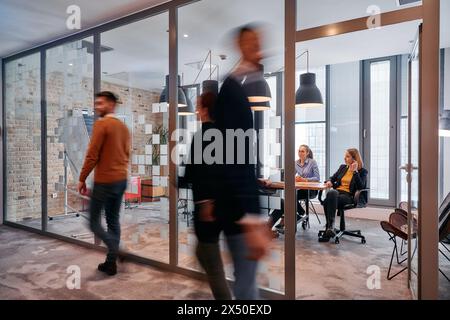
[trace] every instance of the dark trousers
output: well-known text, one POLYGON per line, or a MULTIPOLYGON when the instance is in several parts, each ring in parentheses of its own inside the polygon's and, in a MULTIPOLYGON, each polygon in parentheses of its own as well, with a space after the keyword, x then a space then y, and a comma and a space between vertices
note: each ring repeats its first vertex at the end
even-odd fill
POLYGON ((324 210, 326 218, 326 229, 333 227, 336 214, 336 210, 343 210, 346 205, 353 203, 353 198, 352 194, 342 191, 333 189, 328 191, 325 199, 323 203, 324 210))
MULTIPOLYGON (((305 214, 305 210, 301 207, 300 200, 306 200, 308 196, 308 191, 309 193, 309 198, 311 199, 317 196, 317 191, 313 190, 297 190, 297 203, 296 201, 297 207, 296 207, 298 215, 302 215, 305 214)), ((281 209, 274 210, 272 214, 271 213, 272 225, 274 225, 284 214, 284 201, 282 198, 281 203, 281 209)))
MULTIPOLYGON (((206 222, 200 221, 197 213, 194 213, 194 227, 198 242, 196 250, 196 255, 201 265, 206 272, 211 290, 216 300, 231 300, 232 296, 227 283, 220 251, 219 238, 221 232, 224 232, 231 257, 233 261, 235 282, 233 288, 234 295, 237 300, 253 300, 258 298, 256 282, 257 261, 247 259, 248 247, 243 234, 240 228, 235 222, 218 220, 211 222, 206 222)), ((197 205, 195 211, 198 212, 197 205)))
POLYGON ((119 249, 120 237, 120 222, 119 220, 120 208, 123 195, 126 189, 127 182, 126 180, 115 183, 105 184, 95 183, 93 189, 90 205, 90 227, 93 233, 104 242, 108 249, 106 260, 106 262, 115 262, 116 260, 119 249), (104 230, 101 223, 101 212, 104 207, 105 212, 107 231, 104 230))

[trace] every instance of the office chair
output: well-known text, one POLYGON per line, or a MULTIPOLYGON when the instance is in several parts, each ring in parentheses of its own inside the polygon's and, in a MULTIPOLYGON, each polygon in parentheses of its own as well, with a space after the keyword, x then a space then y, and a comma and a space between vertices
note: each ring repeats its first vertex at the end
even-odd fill
MULTIPOLYGON (((407 270, 407 265, 393 275, 391 275, 391 272, 394 259, 394 255, 396 257, 396 261, 398 265, 402 265, 407 259, 407 257, 401 260, 399 259, 402 257, 408 252, 403 250, 403 243, 408 241, 409 236, 405 228, 407 228, 407 212, 402 209, 398 208, 393 212, 389 215, 389 221, 380 221, 381 228, 389 235, 389 240, 393 242, 394 245, 392 253, 388 270, 387 279, 391 280, 404 271, 407 270), (397 238, 400 238, 401 243, 400 254, 398 249, 397 238)), ((415 239, 417 234, 417 220, 414 220, 413 225, 413 229, 412 238, 415 239)), ((413 254, 414 257, 417 247, 417 240, 413 254)))
MULTIPOLYGON (((450 263, 450 249, 447 245, 449 244, 450 234, 450 192, 441 204, 439 208, 439 253, 450 263)), ((446 279, 446 280, 450 282, 450 278, 444 272, 440 267, 439 271, 446 279)))
MULTIPOLYGON (((363 193, 368 193, 370 189, 361 189, 356 192, 353 199, 353 203, 347 205, 342 209, 338 209, 337 215, 340 216, 340 225, 339 229, 335 229, 336 236, 334 237, 336 245, 340 243, 340 239, 344 236, 348 236, 355 237, 361 239, 361 243, 363 244, 367 243, 365 237, 361 234, 361 230, 347 230, 345 222, 345 211, 357 208, 366 207, 360 205, 360 199, 363 193)), ((323 193, 321 189, 319 192, 319 200, 321 204, 323 204, 322 195, 323 193)), ((318 234, 319 237, 322 237, 326 230, 320 230, 318 234)))

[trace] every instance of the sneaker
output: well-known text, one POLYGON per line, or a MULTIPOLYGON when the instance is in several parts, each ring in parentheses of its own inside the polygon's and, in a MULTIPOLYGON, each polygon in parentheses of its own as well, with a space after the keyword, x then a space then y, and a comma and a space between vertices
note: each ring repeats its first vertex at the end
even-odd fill
POLYGON ((117 272, 117 268, 116 263, 108 262, 103 262, 105 263, 100 263, 98 266, 98 270, 105 273, 110 276, 112 276, 116 274, 117 272))

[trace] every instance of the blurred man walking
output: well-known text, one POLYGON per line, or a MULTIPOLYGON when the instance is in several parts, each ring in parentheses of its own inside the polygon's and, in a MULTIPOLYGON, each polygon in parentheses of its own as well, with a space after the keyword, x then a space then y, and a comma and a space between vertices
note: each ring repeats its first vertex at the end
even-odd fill
POLYGON ((94 183, 90 205, 90 227, 94 234, 102 240, 108 248, 108 251, 105 262, 98 265, 98 270, 114 276, 117 272, 116 262, 119 249, 120 237, 120 227, 119 216, 122 198, 126 189, 128 173, 128 167, 130 152, 130 134, 125 124, 114 115, 115 110, 118 99, 116 95, 108 91, 104 91, 96 94, 95 105, 95 111, 100 118, 95 122, 90 143, 79 178, 78 191, 82 194, 87 194, 86 180, 91 171, 95 168, 94 175, 94 183), (104 230, 101 224, 101 212, 103 208, 105 211, 107 231, 104 230))

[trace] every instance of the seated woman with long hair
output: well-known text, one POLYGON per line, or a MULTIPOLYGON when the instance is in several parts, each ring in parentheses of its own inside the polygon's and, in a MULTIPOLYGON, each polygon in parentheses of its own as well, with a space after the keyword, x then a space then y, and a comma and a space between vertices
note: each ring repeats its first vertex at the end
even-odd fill
MULTIPOLYGON (((295 163, 296 175, 296 182, 320 182, 320 175, 318 165, 316 161, 313 156, 313 152, 308 145, 300 145, 298 152, 298 159, 295 163)), ((317 196, 317 191, 313 190, 297 190, 297 222, 305 213, 305 211, 301 205, 299 200, 304 200, 308 199, 308 192, 310 199, 317 196)), ((272 221, 271 226, 272 226, 283 216, 284 212, 284 201, 282 200, 281 206, 282 206, 281 210, 276 210, 272 213, 271 218, 272 221)), ((278 231, 282 232, 284 227, 284 221, 282 220, 277 226, 278 231)))
MULTIPOLYGON (((359 151, 355 148, 346 150, 344 159, 345 163, 341 165, 337 171, 326 183, 329 188, 334 188, 327 192, 326 198, 323 203, 324 211, 326 218, 326 230, 322 237, 318 238, 320 242, 326 242, 335 236, 335 230, 334 226, 336 213, 336 210, 343 209, 345 206, 354 202, 355 193, 359 190, 366 188, 367 177, 368 171, 363 168, 363 163, 359 151)), ((368 200, 362 197, 360 201, 366 201, 368 200)))

